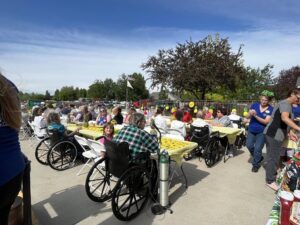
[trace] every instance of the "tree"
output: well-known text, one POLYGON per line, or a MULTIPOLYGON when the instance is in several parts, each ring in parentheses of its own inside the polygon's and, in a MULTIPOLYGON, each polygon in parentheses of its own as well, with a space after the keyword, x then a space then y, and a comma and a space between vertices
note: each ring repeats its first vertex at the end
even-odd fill
POLYGON ((90 84, 88 91, 87 96, 94 99, 103 99, 105 97, 105 93, 103 81, 99 80, 96 80, 91 86, 90 84))
POLYGON ((45 100, 50 100, 51 98, 51 96, 48 90, 46 90, 45 95, 45 100))
POLYGON ((228 90, 218 91, 220 92, 217 93, 226 95, 229 99, 239 99, 243 100, 254 99, 258 99, 259 96, 263 90, 271 90, 271 86, 273 85, 273 80, 272 73, 273 65, 268 64, 262 69, 258 68, 254 69, 250 67, 245 68, 244 73, 244 78, 239 80, 237 84, 236 92, 232 92, 228 90))
POLYGON ((76 92, 76 91, 73 86, 65 86, 63 87, 62 87, 59 93, 59 99, 64 101, 69 100, 75 100, 77 99, 76 92))
POLYGON ((128 88, 128 100, 132 101, 136 101, 149 98, 149 92, 146 88, 146 82, 143 76, 139 73, 134 73, 129 75, 122 74, 116 83, 116 90, 115 88, 116 94, 116 98, 119 100, 126 100, 126 99, 127 79, 130 78, 130 82, 133 88, 134 89, 128 88))
POLYGON ((54 95, 54 100, 58 101, 59 99, 60 101, 60 93, 58 89, 56 89, 54 95))
POLYGON ((274 79, 274 89, 275 96, 277 99, 281 99, 286 98, 287 94, 290 89, 296 88, 296 86, 297 78, 300 77, 300 68, 298 65, 286 70, 281 70, 278 77, 274 79))
POLYGON ((187 41, 183 44, 177 44, 176 49, 159 50, 157 56, 151 56, 147 62, 142 65, 143 70, 150 74, 150 78, 152 82, 151 88, 160 85, 164 85, 180 92, 186 91, 191 93, 198 99, 204 99, 207 91, 216 90, 222 88, 228 90, 235 91, 239 79, 241 79, 244 74, 241 58, 242 56, 241 45, 236 53, 232 53, 228 39, 221 39, 217 34, 214 39, 211 35, 197 42, 187 41))

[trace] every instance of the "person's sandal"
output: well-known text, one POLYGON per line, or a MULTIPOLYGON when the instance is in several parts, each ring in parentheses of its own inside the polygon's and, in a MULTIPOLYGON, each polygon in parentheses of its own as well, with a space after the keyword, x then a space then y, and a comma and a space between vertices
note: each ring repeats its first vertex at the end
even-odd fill
POLYGON ((276 184, 277 183, 273 182, 269 184, 267 183, 266 182, 266 186, 270 188, 276 192, 277 192, 279 188, 276 184))

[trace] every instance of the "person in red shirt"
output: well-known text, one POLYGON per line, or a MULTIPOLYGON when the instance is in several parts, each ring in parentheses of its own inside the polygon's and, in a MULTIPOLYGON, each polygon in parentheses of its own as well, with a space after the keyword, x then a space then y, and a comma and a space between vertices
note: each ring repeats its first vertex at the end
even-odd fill
POLYGON ((190 112, 189 113, 189 109, 185 109, 184 111, 184 115, 183 116, 182 121, 188 123, 192 123, 192 116, 190 112))

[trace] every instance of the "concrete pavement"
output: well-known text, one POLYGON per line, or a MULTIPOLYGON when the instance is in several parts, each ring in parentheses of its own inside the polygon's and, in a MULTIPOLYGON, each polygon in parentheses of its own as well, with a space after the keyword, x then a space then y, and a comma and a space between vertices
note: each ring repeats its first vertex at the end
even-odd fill
MULTIPOLYGON (((204 162, 195 159, 185 162, 183 166, 188 179, 188 190, 183 185, 183 178, 176 178, 170 190, 170 200, 172 204, 173 215, 167 211, 165 214, 157 216, 151 213, 151 208, 152 202, 149 201, 147 206, 138 217, 128 223, 135 225, 154 225, 158 224, 171 225, 209 225, 261 225, 266 224, 269 214, 274 202, 275 194, 265 186, 264 177, 266 172, 261 167, 258 173, 251 173, 251 164, 248 162, 249 158, 249 154, 247 150, 243 148, 235 158, 230 158, 226 163, 220 162, 212 168, 207 168, 204 162)), ((32 202, 34 213, 41 225, 70 225, 74 224, 85 225, 90 225, 129 224, 118 220, 114 216, 111 209, 111 202, 99 203, 93 202, 87 197, 84 187, 87 170, 85 174, 79 176, 75 176, 81 167, 81 165, 65 171, 59 172, 52 169, 48 166, 44 166, 38 163, 34 157, 34 148, 31 148, 28 141, 22 141, 22 149, 32 162, 31 180, 32 202)))

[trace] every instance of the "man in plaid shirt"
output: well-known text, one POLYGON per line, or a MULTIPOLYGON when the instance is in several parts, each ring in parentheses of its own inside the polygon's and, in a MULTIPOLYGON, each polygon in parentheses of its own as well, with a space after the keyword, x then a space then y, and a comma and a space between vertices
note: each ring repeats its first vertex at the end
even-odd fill
POLYGON ((129 120, 129 126, 127 126, 123 127, 113 139, 113 141, 117 143, 126 142, 129 144, 129 149, 131 153, 131 157, 135 157, 138 153, 150 151, 152 153, 156 153, 159 149, 159 145, 156 139, 157 138, 152 137, 149 133, 144 130, 143 130, 145 126, 146 122, 144 115, 140 113, 133 113, 129 120))

